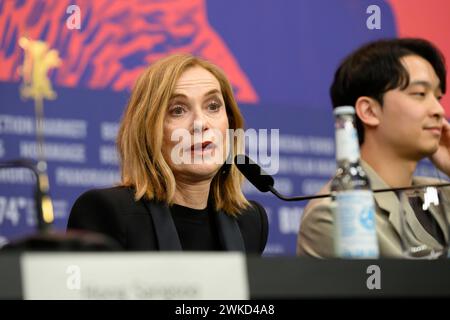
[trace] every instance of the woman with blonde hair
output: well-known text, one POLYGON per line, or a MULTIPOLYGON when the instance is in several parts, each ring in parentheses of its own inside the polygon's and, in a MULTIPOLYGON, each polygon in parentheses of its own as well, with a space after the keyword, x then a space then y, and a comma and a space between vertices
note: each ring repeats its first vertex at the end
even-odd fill
POLYGON ((106 189, 90 190, 79 197, 72 208, 68 223, 68 229, 78 229, 99 232, 114 238, 124 250, 167 250, 238 251, 261 254, 264 250, 268 235, 267 213, 259 203, 247 201, 241 191, 242 176, 231 162, 242 143, 239 135, 229 135, 229 129, 243 129, 243 119, 233 95, 231 85, 221 70, 210 62, 188 54, 170 55, 154 63, 140 76, 133 90, 119 130, 117 141, 121 163, 122 182, 119 186, 106 189))

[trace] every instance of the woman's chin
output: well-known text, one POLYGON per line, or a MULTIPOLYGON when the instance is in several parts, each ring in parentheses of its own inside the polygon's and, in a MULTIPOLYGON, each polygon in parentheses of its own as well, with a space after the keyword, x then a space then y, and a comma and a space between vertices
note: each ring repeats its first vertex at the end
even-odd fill
POLYGON ((204 163, 200 164, 196 164, 184 165, 183 168, 179 168, 182 173, 186 175, 191 175, 197 177, 212 177, 216 174, 220 167, 220 165, 213 163, 204 163))

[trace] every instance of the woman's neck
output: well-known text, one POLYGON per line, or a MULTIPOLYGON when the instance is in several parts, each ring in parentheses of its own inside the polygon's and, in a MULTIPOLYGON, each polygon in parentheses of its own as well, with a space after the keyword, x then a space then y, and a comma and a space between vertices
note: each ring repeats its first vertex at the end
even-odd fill
POLYGON ((210 187, 212 180, 208 180, 192 183, 186 181, 180 180, 176 180, 176 188, 174 198, 174 203, 191 208, 196 209, 203 209, 207 207, 210 187))

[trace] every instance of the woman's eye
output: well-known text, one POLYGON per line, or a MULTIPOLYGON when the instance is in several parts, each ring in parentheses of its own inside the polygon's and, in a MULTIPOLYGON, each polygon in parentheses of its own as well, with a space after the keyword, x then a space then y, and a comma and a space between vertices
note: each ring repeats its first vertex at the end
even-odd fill
POLYGON ((210 104, 209 102, 208 108, 209 110, 214 111, 218 111, 220 109, 221 105, 220 103, 216 102, 211 102, 210 104))
POLYGON ((177 106, 172 107, 170 110, 170 114, 175 116, 179 116, 183 114, 185 110, 182 106, 177 105, 177 106))
POLYGON ((424 97, 426 94, 425 92, 413 92, 412 95, 424 97))

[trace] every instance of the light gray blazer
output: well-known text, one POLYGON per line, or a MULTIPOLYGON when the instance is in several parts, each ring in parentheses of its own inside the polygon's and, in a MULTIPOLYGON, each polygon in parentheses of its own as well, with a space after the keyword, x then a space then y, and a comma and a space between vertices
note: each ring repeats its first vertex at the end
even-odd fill
MULTIPOLYGON (((333 235, 334 233, 334 218, 331 209, 331 198, 323 198, 310 201, 304 211, 302 218, 297 240, 297 254, 322 258, 329 258, 336 257, 334 247, 333 235)), ((380 252, 380 257, 401 257, 402 253, 401 239, 400 236, 401 232, 400 215, 400 203, 394 192, 374 193, 376 208, 376 222, 377 234, 380 252)), ((408 208, 406 216, 412 227, 414 234, 408 236, 415 238, 418 243, 424 243, 438 249, 443 247, 440 243, 426 231, 417 219, 411 208, 408 208)), ((362 161, 362 165, 368 175, 372 189, 390 188, 376 173, 368 164, 362 161)), ((447 241, 449 236, 449 231, 445 226, 444 218, 430 209, 431 213, 437 221, 442 230, 447 241)), ((422 177, 413 177, 413 184, 417 185, 439 183, 437 179, 422 177)), ((442 200, 446 202, 446 207, 450 207, 450 188, 441 188, 442 200)), ((328 183, 319 193, 330 193, 330 183, 328 183)), ((446 213, 448 218, 449 212, 446 213)))

